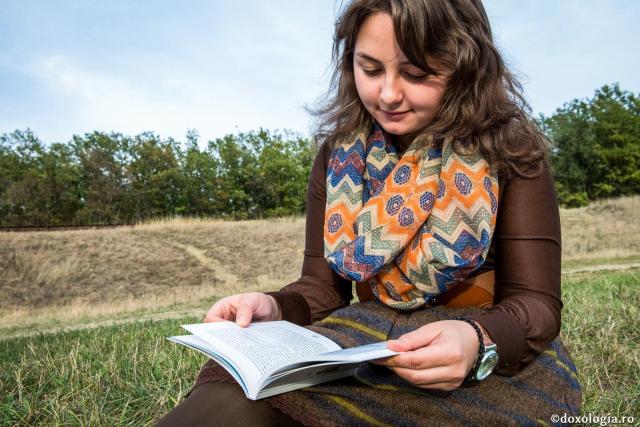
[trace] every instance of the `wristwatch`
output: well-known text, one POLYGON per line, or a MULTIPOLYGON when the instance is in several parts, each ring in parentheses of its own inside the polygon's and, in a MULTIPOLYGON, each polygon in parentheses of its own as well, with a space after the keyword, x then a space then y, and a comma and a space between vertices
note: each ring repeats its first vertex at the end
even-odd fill
POLYGON ((498 360, 497 345, 494 343, 485 345, 482 332, 476 322, 467 318, 458 318, 457 320, 463 321, 471 325, 476 332, 479 340, 479 348, 477 357, 474 365, 464 381, 467 382, 473 382, 482 381, 491 374, 498 364, 498 360))
POLYGON ((485 346, 484 347, 484 353, 483 353, 474 378, 476 381, 480 381, 484 379, 491 374, 496 367, 498 363, 497 344, 490 344, 485 346))

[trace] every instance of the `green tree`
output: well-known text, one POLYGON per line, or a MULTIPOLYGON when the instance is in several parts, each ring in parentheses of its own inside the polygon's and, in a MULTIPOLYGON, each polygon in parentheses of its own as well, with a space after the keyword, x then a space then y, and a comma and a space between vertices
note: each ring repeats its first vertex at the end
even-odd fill
POLYGON ((239 219, 268 217, 282 215, 298 214, 304 212, 306 197, 306 187, 314 153, 308 140, 288 134, 284 136, 278 133, 272 133, 263 129, 257 131, 228 136, 209 142, 209 148, 213 158, 217 160, 219 168, 219 184, 216 189, 216 203, 227 207, 223 214, 239 219))
POLYGON ((21 159, 15 147, 18 142, 23 139, 21 131, 16 131, 12 134, 3 134, 0 138, 0 225, 4 226, 8 226, 12 224, 12 217, 20 213, 20 208, 15 205, 13 201, 9 199, 7 192, 14 184, 22 179, 23 173, 23 167, 21 159))
POLYGON ((263 145, 258 158, 260 177, 262 184, 258 197, 261 215, 267 217, 300 214, 304 212, 306 205, 306 199, 307 183, 314 154, 307 139, 299 138, 291 138, 285 139, 279 134, 270 135, 269 133, 262 131, 263 145))
POLYGON ((41 226, 56 225, 72 223, 76 211, 79 207, 78 188, 78 169, 74 161, 71 150, 63 144, 55 143, 47 147, 29 130, 19 131, 0 137, 0 224, 8 226, 36 225, 41 226))
POLYGON ((84 137, 74 135, 71 145, 77 159, 80 172, 80 183, 79 187, 81 207, 76 216, 76 221, 81 224, 117 224, 130 222, 132 217, 131 212, 131 201, 129 193, 130 180, 127 174, 126 166, 129 160, 130 139, 118 133, 107 134, 100 132, 87 133, 84 137))
POLYGON ((178 214, 183 183, 176 152, 179 148, 174 140, 163 141, 157 136, 151 133, 144 133, 135 137, 130 148, 132 160, 128 167, 128 172, 131 182, 132 195, 135 201, 135 205, 132 218, 137 221, 144 219, 171 216, 178 214))
POLYGON ((606 85, 597 90, 593 98, 585 100, 575 100, 565 105, 549 117, 542 117, 541 121, 545 132, 554 143, 552 158, 558 194, 561 203, 566 206, 581 206, 593 199, 640 193, 640 99, 632 93, 622 90, 617 84, 610 86, 606 85))
POLYGON ((74 160, 72 150, 68 145, 60 143, 52 143, 42 155, 40 167, 42 179, 41 186, 41 196, 45 203, 46 225, 59 225, 74 224, 75 216, 80 207, 80 198, 79 189, 80 173, 78 165, 74 160))
POLYGON ((222 138, 218 138, 208 143, 208 151, 217 163, 220 174, 220 178, 215 189, 214 208, 216 212, 220 212, 223 217, 229 216, 238 219, 255 218, 257 208, 252 196, 255 192, 253 187, 256 183, 257 167, 256 154, 247 143, 245 134, 234 135, 228 134, 222 138))
POLYGON ((179 158, 183 184, 181 201, 177 210, 177 214, 191 216, 210 216, 219 214, 221 212, 216 211, 216 190, 219 184, 218 167, 218 163, 210 152, 200 150, 198 141, 199 137, 195 131, 191 130, 187 133, 187 140, 184 150, 180 150, 177 154, 179 158))

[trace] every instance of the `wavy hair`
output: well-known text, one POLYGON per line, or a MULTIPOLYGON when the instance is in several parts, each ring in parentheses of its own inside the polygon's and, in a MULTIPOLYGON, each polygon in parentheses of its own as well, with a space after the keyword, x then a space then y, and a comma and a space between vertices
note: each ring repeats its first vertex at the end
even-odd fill
POLYGON ((371 125, 371 117, 360 100, 355 86, 353 59, 357 35, 363 22, 371 15, 377 12, 387 13, 393 18, 396 41, 408 60, 426 73, 439 74, 430 64, 443 64, 449 75, 446 89, 435 117, 416 137, 426 137, 424 144, 434 143, 439 144, 450 137, 454 142, 454 150, 459 153, 480 152, 496 172, 509 177, 513 171, 520 176, 531 177, 538 175, 543 165, 549 163, 549 142, 530 117, 531 110, 522 93, 522 86, 508 69, 494 44, 488 18, 480 0, 353 0, 345 6, 336 22, 332 57, 334 69, 329 90, 320 104, 312 113, 319 119, 313 135, 318 143, 329 143, 332 149, 351 138, 355 131, 371 125))

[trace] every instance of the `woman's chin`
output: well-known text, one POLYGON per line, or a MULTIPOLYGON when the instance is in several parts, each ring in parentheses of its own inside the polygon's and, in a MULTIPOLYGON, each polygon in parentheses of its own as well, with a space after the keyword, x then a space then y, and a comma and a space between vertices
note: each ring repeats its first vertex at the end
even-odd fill
POLYGON ((415 130, 415 126, 407 120, 389 120, 382 115, 378 115, 380 116, 375 117, 379 125, 387 132, 394 135, 399 136, 407 135, 415 130))
POLYGON ((411 131, 411 127, 395 122, 379 122, 383 129, 388 133, 399 137, 405 135, 409 134, 411 131))

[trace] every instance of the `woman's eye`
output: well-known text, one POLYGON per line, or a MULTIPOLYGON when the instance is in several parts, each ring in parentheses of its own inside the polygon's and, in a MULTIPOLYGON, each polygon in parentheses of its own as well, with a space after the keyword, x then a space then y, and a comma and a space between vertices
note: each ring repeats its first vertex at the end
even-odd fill
POLYGON ((377 69, 372 69, 362 68, 362 72, 363 71, 365 75, 372 76, 374 76, 380 73, 381 70, 377 69))
POLYGON ((405 76, 410 80, 417 81, 421 81, 425 79, 428 75, 429 74, 417 74, 413 73, 405 72, 405 76))

